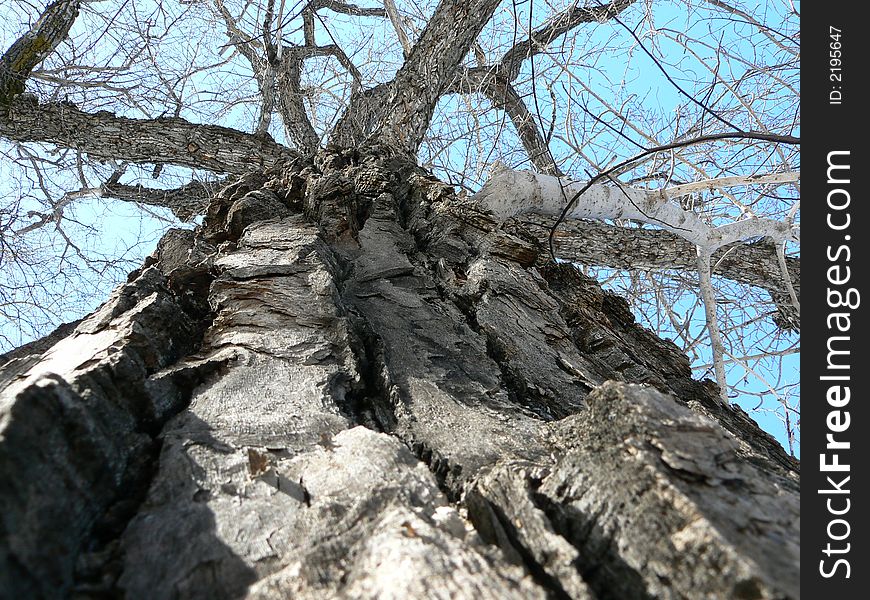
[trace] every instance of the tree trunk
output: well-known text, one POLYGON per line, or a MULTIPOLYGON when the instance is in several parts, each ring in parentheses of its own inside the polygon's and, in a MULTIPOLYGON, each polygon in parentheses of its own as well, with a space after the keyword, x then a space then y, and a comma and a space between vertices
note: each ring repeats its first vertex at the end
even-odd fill
POLYGON ((10 353, 3 369, 0 413, 0 587, 8 597, 263 598, 389 597, 396 598, 799 598, 799 513, 797 464, 738 407, 721 406, 714 384, 693 380, 686 356, 635 323, 626 303, 566 264, 543 265, 536 235, 506 232, 449 187, 383 149, 325 150, 311 160, 296 158, 238 180, 213 197, 203 224, 195 232, 175 230, 163 238, 156 253, 101 308, 43 354, 10 353))

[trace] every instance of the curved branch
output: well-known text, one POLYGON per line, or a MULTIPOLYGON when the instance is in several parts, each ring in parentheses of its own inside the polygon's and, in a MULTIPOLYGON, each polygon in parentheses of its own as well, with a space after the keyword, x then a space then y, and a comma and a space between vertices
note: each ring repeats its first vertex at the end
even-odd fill
POLYGON ((544 51, 549 43, 583 23, 602 22, 618 14, 636 1, 634 0, 615 0, 608 5, 592 7, 585 7, 573 5, 534 32, 528 39, 519 42, 507 51, 498 65, 484 66, 469 70, 451 86, 451 90, 463 93, 481 92, 497 107, 506 111, 518 134, 525 150, 536 170, 541 173, 559 176, 563 175, 555 161, 537 123, 512 83, 518 76, 524 60, 544 51))
POLYGON ((451 85, 449 92, 467 94, 480 93, 486 96, 495 108, 504 110, 508 115, 530 160, 538 172, 559 176, 564 175, 556 164, 547 144, 540 132, 536 122, 522 98, 511 83, 488 68, 476 68, 468 71, 451 85))
POLYGON ((277 143, 268 136, 259 136, 220 126, 194 124, 180 118, 134 119, 119 116, 107 111, 87 113, 68 103, 39 104, 26 96, 13 101, 6 116, 0 115, 0 136, 17 142, 42 142, 75 149, 97 158, 140 163, 164 163, 219 172, 239 174, 270 166, 280 161, 296 157, 297 153, 277 143))
POLYGON ((633 4, 636 0, 614 0, 608 4, 588 7, 575 5, 571 6, 534 32, 528 39, 519 42, 506 52, 498 67, 499 72, 510 81, 515 80, 519 73, 523 61, 544 51, 549 43, 580 25, 584 23, 603 22, 614 17, 633 4))

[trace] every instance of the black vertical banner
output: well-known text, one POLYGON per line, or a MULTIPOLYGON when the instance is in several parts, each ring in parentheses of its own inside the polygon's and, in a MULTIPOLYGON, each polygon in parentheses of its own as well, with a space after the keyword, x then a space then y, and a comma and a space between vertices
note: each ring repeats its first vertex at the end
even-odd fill
POLYGON ((802 538, 801 543, 801 585, 804 598, 867 599, 870 586, 870 565, 866 561, 870 533, 867 527, 869 473, 866 467, 870 444, 870 416, 867 409, 867 353, 862 351, 867 339, 867 312, 870 308, 868 228, 870 223, 863 184, 868 168, 866 147, 860 138, 867 128, 870 93, 865 82, 870 61, 870 30, 859 13, 862 2, 808 2, 801 8, 802 158, 801 192, 802 236, 801 473, 802 538))

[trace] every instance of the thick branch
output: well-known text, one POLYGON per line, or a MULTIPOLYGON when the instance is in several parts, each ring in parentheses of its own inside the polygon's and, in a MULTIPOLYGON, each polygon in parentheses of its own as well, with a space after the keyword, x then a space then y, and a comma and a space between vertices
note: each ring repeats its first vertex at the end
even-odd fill
POLYGON ((749 218, 716 226, 703 220, 699 215, 668 200, 664 191, 636 188, 616 182, 610 186, 597 183, 576 182, 569 179, 502 168, 494 173, 490 179, 476 195, 475 199, 503 220, 522 214, 533 213, 576 219, 631 219, 666 229, 709 253, 731 243, 752 238, 769 238, 777 243, 798 240, 798 235, 787 222, 764 218, 749 218))
POLYGON ((68 103, 39 104, 27 98, 14 100, 7 115, 0 118, 0 136, 18 142, 42 142, 79 150, 93 157, 138 163, 164 163, 228 173, 242 173, 270 166, 281 160, 295 157, 296 153, 265 136, 257 136, 221 126, 194 124, 179 118, 164 118, 141 120, 122 117, 106 111, 87 113, 68 103))
MULTIPOLYGON (((563 224, 553 237, 558 258, 575 263, 616 269, 645 271, 664 270, 694 271, 697 267, 697 253, 694 245, 674 234, 663 230, 631 228, 587 221, 570 221, 563 224)), ((778 263, 776 246, 766 240, 753 243, 735 243, 721 247, 712 255, 713 274, 741 284, 759 287, 770 293, 779 313, 778 324, 784 329, 796 329, 800 326, 778 263)), ((528 215, 521 219, 522 225, 537 237, 542 246, 547 246, 552 219, 535 215, 528 215)), ((788 257, 786 262, 795 293, 800 299, 800 262, 798 258, 788 257)))
POLYGON ((226 185, 227 181, 212 182, 193 181, 181 187, 172 189, 159 189, 138 185, 131 185, 116 183, 111 181, 101 186, 100 191, 103 196, 155 207, 169 208, 177 218, 183 221, 188 221, 196 216, 204 213, 210 199, 216 191, 226 185))
POLYGON ((391 92, 381 124, 381 134, 390 141, 415 154, 426 133, 438 100, 445 92, 458 74, 462 61, 499 4, 499 0, 441 0, 403 66, 399 70, 391 87, 391 92))
MULTIPOLYGON (((695 270, 699 251, 719 257, 724 250, 746 240, 766 238, 777 244, 798 238, 788 223, 769 219, 751 218, 716 226, 707 223, 696 214, 667 200, 664 191, 646 190, 623 185, 604 186, 600 184, 584 185, 550 176, 502 169, 496 171, 483 188, 472 198, 503 221, 513 217, 532 213, 547 216, 565 215, 573 219, 631 219, 661 228, 667 233, 682 240, 684 246, 679 253, 665 245, 667 253, 653 252, 654 256, 666 257, 666 268, 673 268, 680 255, 691 261, 687 266, 695 270), (576 200, 569 209, 565 208, 571 198, 576 200)), ((793 310, 786 310, 785 305, 791 305, 787 282, 780 281, 772 295, 780 308, 782 328, 798 328, 793 310)), ((773 288, 771 282, 778 281, 781 271, 775 250, 769 253, 769 263, 764 271, 767 289, 773 288)), ((609 244, 603 241, 601 245, 589 245, 596 256, 590 263, 613 267, 612 258, 601 260, 601 250, 609 244)), ((634 269, 643 268, 641 259, 632 253, 628 266, 634 269)), ((619 256, 623 251, 620 246, 611 249, 612 255, 619 256)), ((744 279, 748 276, 735 273, 735 277, 744 279)), ((744 264, 736 268, 747 269, 744 264)), ((630 230, 632 237, 636 230, 630 230)))
POLYGON ((66 37, 79 12, 79 0, 58 0, 48 6, 30 30, 15 41, 0 59, 0 106, 10 103, 14 97, 24 91, 24 84, 34 68, 47 58, 66 37))
POLYGON ((305 154, 310 155, 314 153, 319 146, 320 140, 309 119, 304 105, 301 87, 301 76, 303 57, 300 53, 287 53, 278 68, 277 84, 278 90, 278 107, 288 135, 299 150, 305 154))
POLYGON ((266 133, 270 125, 272 113, 275 105, 275 71, 262 55, 263 45, 258 37, 251 38, 242 33, 237 23, 221 0, 215 0, 215 9, 226 25, 226 34, 232 44, 242 56, 247 59, 255 76, 262 99, 261 111, 255 131, 259 134, 266 133))
MULTIPOLYGON (((468 82, 455 82, 463 59, 500 2, 496 0, 442 0, 393 82, 371 94, 356 94, 333 132, 332 141, 341 144, 356 144, 366 139, 379 125, 381 136, 410 152, 416 152, 427 130, 438 99, 445 93, 466 86, 468 82)), ((618 13, 634 0, 617 0, 607 6, 594 8, 574 7, 533 34, 530 40, 518 44, 507 53, 498 67, 475 69, 470 78, 480 78, 481 90, 497 103, 503 103, 518 131, 536 167, 547 173, 558 173, 543 139, 518 95, 508 85, 516 76, 523 59, 541 51, 544 45, 583 22, 599 21, 618 13), (504 80, 491 80, 484 74, 495 70, 504 80)))

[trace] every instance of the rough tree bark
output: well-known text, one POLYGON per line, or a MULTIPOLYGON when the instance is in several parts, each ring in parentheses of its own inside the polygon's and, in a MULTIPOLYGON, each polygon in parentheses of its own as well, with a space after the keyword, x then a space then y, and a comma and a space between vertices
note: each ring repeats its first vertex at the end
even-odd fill
POLYGON ((8 597, 284 598, 347 597, 798 598, 798 465, 738 407, 722 407, 713 384, 693 380, 687 359, 672 345, 635 324, 626 304, 568 265, 535 266, 543 247, 497 227, 495 221, 441 183, 382 147, 362 151, 332 149, 243 176, 214 196, 200 229, 169 232, 155 254, 106 304, 45 353, 6 356, 0 437, 0 587, 8 597))
MULTIPOLYGON (((498 2, 443 0, 393 82, 356 94, 325 150, 311 138, 293 152, 265 136, 177 119, 136 120, 61 104, 40 105, 20 96, 23 81, 45 53, 0 65, 0 137, 72 147, 93 156, 143 163, 162 161, 230 174, 217 193, 202 185, 158 192, 108 181, 102 192, 170 207, 186 219, 208 204, 202 226, 168 232, 150 258, 93 315, 0 358, 0 596, 12 598, 579 598, 583 599, 708 598, 769 599, 799 598, 799 464, 738 407, 722 405, 715 384, 693 380, 688 360, 675 346, 636 324, 627 304, 570 265, 549 262, 539 228, 515 221, 507 228, 492 213, 416 166, 413 160, 439 96, 456 87, 460 63, 498 2)), ((617 1, 599 10, 574 11, 507 55, 498 74, 480 76, 520 125, 528 122, 519 96, 507 94, 518 63, 568 27, 622 10, 632 2, 617 1)), ((539 134, 524 136, 543 173, 550 171, 539 134)), ((774 267, 745 272, 726 266, 732 276, 762 283, 774 267)), ((72 21, 79 2, 59 0, 49 12, 72 21)), ((307 19, 319 8, 350 10, 342 2, 309 3, 307 19)), ((50 53, 70 28, 51 26, 50 53)))

